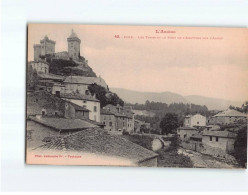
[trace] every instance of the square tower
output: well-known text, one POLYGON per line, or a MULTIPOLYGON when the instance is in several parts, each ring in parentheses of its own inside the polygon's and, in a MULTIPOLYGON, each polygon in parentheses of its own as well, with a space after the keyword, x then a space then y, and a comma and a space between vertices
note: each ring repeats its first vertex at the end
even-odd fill
POLYGON ((81 41, 73 30, 72 31, 71 35, 67 38, 68 44, 68 49, 69 57, 73 59, 78 60, 80 55, 80 45, 81 41))
POLYGON ((36 61, 40 60, 41 50, 41 45, 39 44, 35 44, 33 45, 34 51, 34 61, 36 61))
POLYGON ((46 35, 43 40, 40 40, 41 50, 41 55, 43 56, 47 54, 51 54, 55 53, 55 46, 56 42, 52 40, 50 40, 46 35))

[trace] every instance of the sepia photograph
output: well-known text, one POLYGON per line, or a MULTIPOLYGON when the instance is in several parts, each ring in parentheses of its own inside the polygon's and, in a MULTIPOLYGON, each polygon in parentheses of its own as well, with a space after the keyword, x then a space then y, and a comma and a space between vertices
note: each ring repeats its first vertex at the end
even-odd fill
POLYGON ((151 26, 88 25, 58 24, 28 24, 28 56, 26 72, 26 164, 80 165, 130 166, 161 167, 202 168, 247 168, 247 123, 248 101, 248 59, 247 28, 222 28, 151 26))

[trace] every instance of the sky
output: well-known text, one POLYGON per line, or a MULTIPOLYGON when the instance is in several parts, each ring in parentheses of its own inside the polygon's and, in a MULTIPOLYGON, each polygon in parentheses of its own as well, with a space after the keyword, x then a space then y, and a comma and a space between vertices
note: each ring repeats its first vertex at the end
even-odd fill
POLYGON ((137 91, 152 92, 163 92, 168 91, 184 95, 198 95, 242 102, 248 99, 248 30, 244 28, 175 27, 167 26, 129 26, 107 25, 51 24, 29 24, 28 29, 28 61, 33 60, 33 44, 37 44, 46 35, 51 39, 56 41, 55 52, 67 51, 67 38, 73 29, 81 40, 80 54, 88 60, 89 66, 106 81, 109 87, 123 88, 137 91))

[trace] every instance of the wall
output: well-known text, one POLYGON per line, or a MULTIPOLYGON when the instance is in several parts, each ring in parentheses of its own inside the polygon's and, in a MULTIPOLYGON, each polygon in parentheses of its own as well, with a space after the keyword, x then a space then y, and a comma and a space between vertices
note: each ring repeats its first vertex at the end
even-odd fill
POLYGON ((235 161, 235 158, 230 155, 224 150, 223 150, 220 148, 216 147, 212 147, 208 145, 204 144, 200 142, 191 141, 189 142, 181 142, 181 146, 186 149, 195 151, 200 153, 209 155, 217 157, 225 158, 232 161, 235 161))
POLYGON ((78 84, 68 83, 63 84, 65 85, 65 93, 68 93, 77 92, 83 95, 85 95, 86 90, 88 90, 88 86, 90 85, 84 84, 78 84))
POLYGON ((34 44, 34 61, 40 60, 41 50, 41 45, 40 44, 36 44, 35 46, 34 44))
POLYGON ((115 116, 113 115, 101 115, 101 122, 105 124, 104 130, 105 129, 109 131, 117 131, 118 129, 116 127, 116 123, 115 116), (110 126, 110 124, 108 123, 112 122, 112 126, 110 126))
POLYGON ((180 140, 187 141, 185 140, 189 140, 192 135, 198 133, 198 131, 196 130, 185 130, 179 129, 181 130, 177 130, 177 132, 179 136, 180 140), (187 135, 186 136, 186 137, 183 136, 187 135))
POLYGON ((79 58, 80 50, 80 42, 78 41, 68 41, 68 49, 69 57, 74 58, 72 59, 77 59, 79 58))
POLYGON ((36 61, 38 62, 32 62, 30 63, 34 71, 35 69, 37 72, 38 73, 43 73, 48 74, 49 72, 49 65, 46 63, 42 62, 38 61, 40 62, 36 61))
POLYGON ((227 150, 227 144, 229 140, 230 139, 226 138, 218 137, 218 141, 215 139, 217 139, 216 136, 211 136, 212 137, 212 141, 210 141, 210 136, 204 136, 202 138, 202 143, 208 145, 212 147, 216 147, 221 149, 225 151, 227 150))
POLYGON ((32 149, 40 146, 45 143, 41 141, 46 137, 54 136, 58 136, 59 134, 59 132, 54 130, 54 129, 47 127, 46 127, 35 122, 30 120, 27 120, 27 147, 32 149))

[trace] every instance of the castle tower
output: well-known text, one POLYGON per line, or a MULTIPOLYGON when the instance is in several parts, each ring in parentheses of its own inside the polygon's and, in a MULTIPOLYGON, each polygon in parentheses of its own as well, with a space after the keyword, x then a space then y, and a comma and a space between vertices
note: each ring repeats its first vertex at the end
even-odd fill
POLYGON ((41 55, 43 56, 47 54, 51 54, 55 53, 55 46, 56 42, 52 40, 50 40, 46 35, 43 40, 40 40, 41 50, 41 55))
POLYGON ((68 49, 69 57, 73 59, 77 59, 75 60, 79 59, 80 53, 80 45, 81 41, 78 37, 74 32, 73 29, 71 35, 67 38, 68 44, 68 49))
POLYGON ((34 61, 36 61, 40 60, 41 50, 41 45, 39 44, 35 44, 33 45, 34 51, 34 61))

